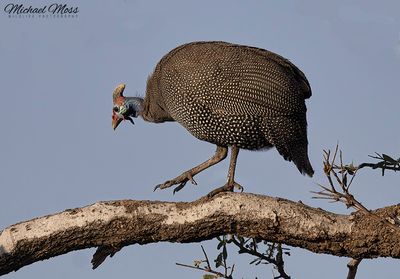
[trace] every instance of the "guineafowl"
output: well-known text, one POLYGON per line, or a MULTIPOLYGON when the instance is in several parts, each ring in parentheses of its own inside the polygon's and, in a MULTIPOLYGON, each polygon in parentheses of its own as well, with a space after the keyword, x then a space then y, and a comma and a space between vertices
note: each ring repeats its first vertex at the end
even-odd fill
POLYGON ((113 94, 112 126, 115 130, 123 119, 133 122, 132 118, 140 116, 146 121, 157 123, 168 121, 176 121, 198 139, 217 145, 216 153, 208 160, 174 178, 156 186, 156 189, 162 189, 177 185, 173 192, 181 190, 188 181, 196 184, 193 177, 200 172, 226 158, 229 146, 231 150, 231 159, 229 167, 227 183, 210 194, 213 195, 221 191, 232 191, 235 187, 243 189, 234 179, 237 156, 240 149, 257 150, 275 147, 285 160, 293 161, 301 173, 312 176, 314 172, 308 157, 308 143, 305 99, 311 98, 311 88, 303 72, 288 60, 278 54, 259 48, 223 42, 192 42, 173 49, 161 59, 148 79, 145 98, 123 96, 124 84, 118 85, 113 94))

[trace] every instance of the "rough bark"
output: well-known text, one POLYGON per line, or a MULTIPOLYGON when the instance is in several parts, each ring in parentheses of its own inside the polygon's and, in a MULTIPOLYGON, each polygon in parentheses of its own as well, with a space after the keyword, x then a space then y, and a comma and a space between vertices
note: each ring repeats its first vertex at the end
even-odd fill
POLYGON ((98 246, 119 247, 137 243, 142 244, 162 241, 175 242, 197 242, 210 239, 222 234, 235 234, 247 237, 253 237, 304 248, 317 253, 325 253, 359 259, 363 258, 386 257, 400 258, 400 230, 388 224, 385 218, 400 215, 400 205, 395 205, 376 210, 374 214, 368 215, 359 213, 350 215, 339 215, 298 203, 283 199, 251 194, 235 193, 223 193, 211 198, 204 198, 191 202, 180 202, 142 201, 128 200, 101 202, 81 208, 74 209, 16 224, 4 229, 0 235, 0 276, 37 261, 63 254, 75 250, 98 246))

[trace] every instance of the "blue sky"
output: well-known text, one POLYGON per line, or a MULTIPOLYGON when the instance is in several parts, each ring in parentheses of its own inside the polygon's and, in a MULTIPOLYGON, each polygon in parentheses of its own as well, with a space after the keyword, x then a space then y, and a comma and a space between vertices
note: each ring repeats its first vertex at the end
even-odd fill
MULTIPOLYGON (((271 50, 288 58, 303 70, 311 83, 314 95, 307 102, 311 161, 317 173, 312 179, 300 176, 294 165, 283 160, 274 149, 267 152, 242 151, 239 155, 236 178, 246 191, 302 201, 307 204, 341 213, 349 212, 341 205, 312 200, 310 191, 317 189, 316 183, 326 183, 322 171, 322 149, 333 148, 339 140, 346 161, 358 163, 370 160, 367 155, 378 151, 399 157, 400 133, 398 127, 399 110, 400 46, 400 4, 396 1, 377 2, 373 1, 338 1, 327 3, 319 1, 152 1, 60 1, 79 8, 78 18, 8 18, 3 10, 5 5, 12 2, 2 1, 0 12, 0 81, 1 87, 0 118, 0 173, 0 228, 31 218, 93 203, 100 200, 139 199, 187 201, 196 199, 225 182, 228 160, 197 176, 198 187, 188 186, 174 197, 169 190, 152 193, 154 186, 205 160, 213 154, 215 147, 194 138, 177 123, 151 124, 138 119, 135 126, 125 122, 114 132, 111 127, 112 91, 119 82, 127 83, 126 95, 143 95, 147 78, 160 58, 171 49, 183 43, 200 40, 220 40, 255 46, 271 50)), ((112 276, 158 278, 163 275, 172 278, 202 278, 200 273, 175 266, 175 262, 189 263, 202 256, 199 244, 163 244, 128 246, 94 272, 90 268, 90 259, 95 249, 74 252, 26 267, 4 278, 108 278, 112 276)), ((336 278, 345 276, 347 259, 315 254, 293 247, 292 255, 286 259, 287 272, 295 278, 336 278)), ((398 175, 389 173, 382 178, 379 172, 362 171, 352 187, 355 195, 370 209, 399 203, 398 175)), ((364 260, 359 267, 359 278, 396 277, 400 271, 398 261, 389 259, 364 260)), ((232 252, 233 260, 237 266, 237 278, 272 278, 271 266, 249 268, 250 259, 232 252)), ((53 1, 24 1, 25 5, 51 5, 53 1)), ((211 256, 215 251, 216 241, 204 243, 211 256)))

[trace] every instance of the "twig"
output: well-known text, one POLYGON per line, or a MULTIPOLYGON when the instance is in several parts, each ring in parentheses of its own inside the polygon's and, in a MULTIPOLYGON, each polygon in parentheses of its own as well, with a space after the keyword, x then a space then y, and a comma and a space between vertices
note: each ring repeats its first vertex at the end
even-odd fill
POLYGON ((201 247, 201 248, 205 257, 207 266, 210 270, 211 268, 211 266, 207 255, 203 246, 202 244, 201 247))
POLYGON ((199 266, 194 266, 178 263, 176 263, 176 265, 189 268, 195 269, 203 271, 217 275, 218 277, 230 279, 233 277, 227 277, 223 274, 219 272, 206 268, 203 268, 199 266))
POLYGON ((271 254, 267 255, 264 254, 257 251, 256 245, 256 241, 253 239, 254 244, 252 249, 250 249, 241 244, 233 235, 232 237, 232 242, 239 248, 242 253, 246 253, 257 257, 261 259, 266 261, 267 263, 275 265, 278 272, 279 272, 279 276, 274 277, 274 279, 282 278, 286 279, 290 279, 291 277, 287 274, 285 273, 284 268, 284 263, 282 255, 282 249, 279 244, 278 253, 278 255, 274 259, 271 254))
POLYGON ((203 246, 201 244, 201 248, 203 253, 205 257, 205 260, 199 261, 198 260, 199 264, 191 265, 184 264, 180 263, 176 263, 176 265, 180 266, 194 269, 202 271, 213 274, 221 278, 232 279, 233 279, 232 274, 233 274, 234 266, 233 264, 231 271, 229 275, 228 274, 225 260, 224 259, 225 264, 224 269, 225 267, 225 274, 222 273, 212 269, 210 264, 208 256, 203 246), (201 267, 200 264, 203 262, 207 263, 205 267, 201 267))
MULTIPOLYGON (((366 167, 369 167, 373 169, 381 168, 381 165, 378 163, 363 163, 359 165, 358 168, 359 169, 366 167)), ((387 169, 395 171, 400 171, 400 167, 396 166, 385 166, 385 169, 387 169)))
POLYGON ((317 192, 313 191, 311 192, 317 195, 312 198, 319 199, 328 199, 334 202, 341 202, 345 204, 348 208, 352 207, 358 210, 362 211, 366 213, 370 213, 370 211, 357 200, 349 191, 349 189, 354 180, 357 173, 357 168, 355 168, 351 165, 343 165, 343 155, 341 149, 340 152, 337 144, 335 150, 332 160, 330 160, 331 151, 324 150, 324 172, 327 178, 330 188, 324 186, 320 184, 318 184, 323 190, 317 192), (337 183, 341 187, 341 192, 337 191, 337 190, 333 181, 332 176, 334 177, 337 183), (338 153, 339 150, 339 155, 340 165, 336 165, 335 161, 338 153), (349 174, 351 178, 349 183, 347 178, 349 174), (340 178, 339 176, 336 170, 338 170, 340 174, 340 178))
MULTIPOLYGON (((224 257, 222 257, 223 259, 224 275, 227 276, 228 276, 227 273, 228 273, 228 269, 226 261, 226 258, 224 257)), ((226 249, 226 245, 225 247, 222 249, 226 249)))
POLYGON ((232 275, 234 271, 235 265, 236 264, 232 264, 231 272, 230 273, 229 278, 233 278, 232 275))
POLYGON ((374 159, 380 160, 379 162, 375 163, 363 163, 358 166, 358 170, 365 167, 369 167, 373 169, 381 168, 382 172, 382 176, 383 176, 386 169, 396 171, 400 171, 400 158, 396 160, 394 159, 390 156, 386 154, 380 154, 375 152, 376 156, 369 155, 369 157, 373 158, 374 159))
MULTIPOLYGON (((396 219, 394 219, 394 224, 391 222, 378 216, 370 211, 349 192, 349 188, 353 182, 356 175, 360 167, 354 167, 352 164, 348 165, 343 165, 342 151, 338 149, 338 145, 336 145, 335 151, 332 159, 330 162, 330 150, 324 150, 324 172, 327 178, 330 188, 319 184, 318 185, 323 191, 310 191, 317 195, 311 198, 318 199, 325 199, 330 200, 333 202, 342 202, 349 208, 351 207, 366 214, 373 216, 377 220, 383 220, 390 226, 396 229, 400 228, 398 224, 396 224, 396 219), (337 191, 333 181, 332 176, 335 177, 336 182, 341 187, 341 192, 337 191), (336 165, 335 160, 339 150, 340 165, 336 165), (350 182, 348 184, 347 175, 351 176, 350 182), (341 175, 340 178, 337 172, 338 171, 341 175)), ((397 165, 400 167, 400 160, 395 160, 389 156, 384 154, 381 155, 376 153, 378 157, 370 156, 370 157, 383 160, 377 164, 383 171, 386 167, 388 170, 388 164, 397 165)))

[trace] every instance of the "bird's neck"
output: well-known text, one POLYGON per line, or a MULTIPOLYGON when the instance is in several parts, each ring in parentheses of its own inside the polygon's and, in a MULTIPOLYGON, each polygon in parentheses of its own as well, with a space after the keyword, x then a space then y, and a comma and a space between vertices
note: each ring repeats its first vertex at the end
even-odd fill
POLYGON ((143 98, 137 97, 126 97, 126 103, 129 107, 129 111, 133 114, 130 116, 137 117, 142 114, 144 106, 144 102, 143 98), (133 115, 134 114, 136 115, 133 115))

